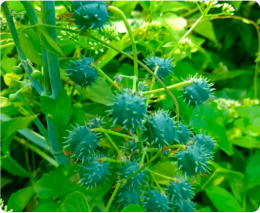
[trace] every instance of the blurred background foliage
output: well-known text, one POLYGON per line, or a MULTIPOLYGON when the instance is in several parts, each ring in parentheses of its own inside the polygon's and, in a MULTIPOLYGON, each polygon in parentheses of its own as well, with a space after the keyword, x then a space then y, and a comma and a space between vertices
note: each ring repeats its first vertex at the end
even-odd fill
MULTIPOLYGON (((194 74, 206 76, 210 81, 215 82, 215 99, 208 105, 204 105, 196 109, 189 108, 183 103, 182 98, 178 98, 183 122, 194 127, 195 132, 202 131, 214 137, 218 144, 214 161, 211 166, 212 173, 207 177, 199 176, 194 184, 196 195, 195 200, 198 211, 254 211, 258 209, 260 204, 260 101, 260 79, 257 75, 259 69, 260 51, 259 27, 260 23, 260 7, 255 1, 228 1, 235 9, 234 16, 227 15, 217 16, 221 8, 213 8, 211 13, 215 15, 201 21, 188 36, 187 42, 177 48, 172 57, 176 66, 173 70, 173 75, 166 78, 165 85, 171 85, 194 74)), ((16 84, 25 74, 14 74, 12 68, 20 63, 11 35, 1 13, 1 121, 2 138, 1 151, 1 197, 10 209, 17 211, 51 211, 62 210, 66 204, 62 206, 56 201, 60 200, 66 203, 65 197, 78 190, 78 185, 69 178, 72 173, 71 167, 61 166, 55 169, 57 165, 50 156, 47 147, 37 147, 30 142, 36 139, 40 145, 44 138, 40 136, 37 128, 33 122, 37 114, 41 121, 45 122, 44 116, 41 112, 40 100, 35 91, 28 86, 22 87, 16 84), (9 94, 16 92, 18 88, 33 112, 29 111, 23 102, 11 102, 8 98, 9 94), (19 120, 22 116, 27 116, 25 120, 19 120), (29 140, 23 136, 30 134, 29 140), (10 117, 15 118, 7 123, 10 117)), ((162 57, 169 54, 181 38, 200 16, 200 11, 196 1, 114 1, 112 5, 121 9, 126 15, 133 29, 137 43, 138 57, 141 61, 148 56, 155 55, 162 57)), ((132 61, 102 44, 85 37, 63 31, 58 31, 58 43, 64 55, 60 56, 61 72, 69 60, 82 54, 94 57, 96 61, 100 61, 99 66, 112 78, 119 73, 123 75, 132 75, 133 67, 132 61)), ((69 124, 82 123, 98 115, 105 115, 106 105, 111 102, 112 93, 108 84, 101 79, 94 85, 92 90, 77 88, 77 92, 72 101, 72 113, 69 124)), ((131 43, 122 21, 117 17, 111 15, 110 20, 112 24, 110 38, 99 32, 100 37, 128 53, 132 54, 131 43)), ((99 191, 79 189, 86 195, 90 205, 97 211, 103 211, 102 197, 110 190, 111 184, 99 191)), ((64 14, 70 12, 70 1, 56 1, 56 7, 57 25, 73 28, 64 14)), ((151 107, 174 111, 173 101, 163 92, 153 96, 151 107)), ((170 176, 174 174, 174 167, 167 159, 156 163, 152 169, 159 173, 170 176)), ((10 8, 19 16, 23 16, 24 8, 20 2, 9 1, 10 8)), ((36 51, 41 52, 40 40, 32 30, 28 35, 36 51)), ((15 20, 18 31, 23 28, 24 22, 15 20)), ((34 1, 33 5, 40 15, 40 2, 34 1)), ((131 80, 124 78, 122 84, 126 85, 131 84, 131 80)), ((65 81, 67 77, 63 76, 65 90, 71 90, 65 81)), ((181 91, 171 90, 177 98, 181 95, 181 91)), ((140 79, 145 78, 145 72, 140 69, 140 79)), ((165 180, 156 177, 160 183, 165 184, 165 180)), ((123 142, 114 137, 118 144, 123 142)), ((35 67, 41 71, 41 66, 35 67)), ((154 86, 160 88, 159 83, 154 86)), ((104 145, 110 146, 104 141, 104 145)), ((79 193, 79 199, 83 199, 79 193)), ((82 207, 81 211, 87 211, 82 207)))

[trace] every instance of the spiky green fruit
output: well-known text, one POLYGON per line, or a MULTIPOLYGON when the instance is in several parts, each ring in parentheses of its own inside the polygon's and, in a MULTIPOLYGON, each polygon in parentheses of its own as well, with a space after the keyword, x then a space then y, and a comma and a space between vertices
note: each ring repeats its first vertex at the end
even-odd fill
POLYGON ((185 144, 183 145, 187 144, 190 139, 191 132, 188 127, 181 122, 178 125, 178 126, 176 130, 176 141, 181 144, 185 144))
POLYGON ((186 150, 182 150, 178 152, 173 156, 176 160, 175 164, 179 165, 178 166, 178 169, 182 170, 185 176, 187 175, 193 177, 197 174, 208 173, 209 171, 208 165, 208 161, 212 158, 212 154, 210 154, 203 149, 204 148, 199 148, 194 145, 189 145, 186 150))
POLYGON ((123 127, 123 129, 130 129, 131 132, 134 132, 136 128, 143 125, 142 122, 145 117, 146 111, 145 100, 146 99, 136 94, 132 93, 131 89, 125 89, 121 92, 123 93, 118 93, 116 97, 115 95, 114 103, 110 105, 112 109, 108 111, 111 116, 112 114, 113 124, 114 125, 124 126, 123 127))
POLYGON ((142 91, 147 91, 148 89, 147 83, 146 85, 145 82, 139 81, 138 86, 139 91, 144 92, 142 91))
POLYGON ((124 208, 129 205, 134 204, 135 204, 139 205, 141 200, 141 195, 142 191, 139 189, 137 189, 131 190, 126 187, 122 187, 121 189, 120 187, 117 197, 117 203, 118 203, 120 208, 124 208))
POLYGON ((66 137, 66 141, 64 143, 64 148, 69 151, 73 152, 73 153, 72 157, 76 157, 78 159, 83 160, 90 156, 90 154, 94 153, 95 149, 97 148, 99 139, 98 139, 97 135, 91 132, 87 126, 81 126, 77 125, 75 128, 74 126, 72 131, 68 131, 69 133, 68 137, 66 137))
POLYGON ((187 85, 183 87, 183 94, 184 102, 185 102, 194 107, 197 107, 202 104, 206 102, 213 97, 210 93, 214 90, 210 87, 214 84, 209 84, 209 82, 205 79, 201 77, 199 78, 195 77, 188 79, 193 82, 192 83, 191 85, 187 85))
POLYGON ((95 61, 93 59, 89 57, 84 57, 82 54, 81 57, 79 60, 71 62, 69 68, 66 69, 67 72, 70 79, 77 84, 83 87, 88 87, 86 86, 92 87, 93 83, 96 82, 98 75, 98 74, 95 69, 94 69, 89 65, 95 61))
POLYGON ((146 212, 166 212, 169 210, 169 206, 170 204, 169 200, 167 196, 161 193, 156 189, 157 190, 149 190, 145 193, 144 198, 143 206, 146 212))
POLYGON ((161 110, 156 111, 152 116, 148 116, 145 124, 145 128, 144 133, 151 145, 160 149, 164 146, 168 145, 173 144, 176 139, 176 135, 175 122, 173 118, 170 118, 169 113, 166 113, 168 112, 161 110))
POLYGON ((73 1, 72 4, 73 15, 73 19, 72 19, 80 30, 87 29, 92 29, 103 28, 105 23, 108 21, 108 13, 105 1, 73 1))
POLYGON ((165 77, 166 76, 172 73, 171 69, 174 67, 171 62, 171 60, 165 58, 161 58, 154 56, 150 57, 145 60, 146 65, 152 70, 154 70, 157 65, 159 68, 157 72, 157 75, 163 82, 165 77))
POLYGON ((79 184, 84 185, 88 188, 86 189, 90 188, 95 187, 103 183, 107 180, 108 180, 108 176, 110 175, 108 167, 109 164, 105 162, 102 162, 102 161, 99 157, 95 156, 93 156, 88 158, 81 164, 79 171, 79 184))
POLYGON ((202 148, 208 152, 210 153, 213 152, 214 146, 215 148, 215 143, 213 139, 209 136, 205 135, 201 133, 198 134, 193 137, 193 138, 195 142, 195 146, 199 147, 197 148, 202 148))
POLYGON ((175 210, 178 212, 196 212, 195 205, 192 201, 188 200, 181 203, 179 203, 175 206, 175 210))
MULTIPOLYGON (((129 180, 128 180, 126 184, 125 184, 120 188, 125 188, 131 190, 135 190, 140 188, 144 181, 144 176, 145 178, 144 171, 142 171, 138 173, 129 180)), ((123 166, 122 166, 120 171, 118 174, 120 178, 120 180, 125 179, 126 179, 136 172, 139 168, 137 162, 133 161, 134 162, 125 162, 127 163, 123 166)))
POLYGON ((193 198, 194 194, 192 187, 187 178, 182 177, 178 177, 176 182, 171 181, 168 186, 167 191, 167 193, 171 202, 174 203, 178 204, 190 199, 193 198))

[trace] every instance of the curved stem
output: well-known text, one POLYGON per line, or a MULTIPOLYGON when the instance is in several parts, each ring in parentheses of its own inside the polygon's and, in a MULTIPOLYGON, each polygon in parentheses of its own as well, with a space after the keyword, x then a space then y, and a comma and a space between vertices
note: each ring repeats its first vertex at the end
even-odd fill
MULTIPOLYGON (((191 85, 192 83, 192 81, 186 81, 179 83, 166 87, 169 89, 173 89, 185 86, 186 85, 191 85)), ((142 92, 142 95, 146 95, 153 94, 165 91, 165 90, 164 88, 160 88, 160 89, 153 90, 142 92)))
POLYGON ((114 191, 111 197, 110 198, 108 203, 105 209, 105 212, 109 212, 109 209, 118 191, 121 185, 121 184, 122 183, 118 182, 114 191))
POLYGON ((122 158, 120 157, 125 157, 125 156, 119 149, 112 139, 107 133, 108 132, 104 132, 104 134, 110 143, 117 152, 119 157, 122 158))
POLYGON ((107 9, 113 12, 116 12, 122 19, 128 32, 128 34, 132 44, 132 48, 134 61, 134 74, 135 78, 133 78, 133 92, 136 92, 136 86, 138 82, 138 67, 137 50, 136 45, 133 33, 125 15, 121 10, 117 8, 109 5, 107 9))
MULTIPOLYGON (((151 84, 149 90, 150 92, 152 90, 154 85, 155 79, 154 75, 152 78, 151 84)), ((156 76, 159 69, 159 66, 156 66, 154 70, 154 73, 156 76)), ((146 105, 148 105, 150 100, 150 97, 148 97, 146 101, 146 105)))
MULTIPOLYGON (((161 187, 156 179, 150 171, 149 175, 150 174, 157 187, 162 194, 163 192, 163 191, 161 187)), ((148 168, 147 170, 149 171, 148 168)))
POLYGON ((104 162, 114 163, 119 164, 123 164, 126 162, 122 161, 109 158, 103 157, 101 160, 104 162))
POLYGON ((161 177, 165 179, 171 180, 175 182, 177 181, 177 178, 167 177, 169 176, 162 175, 149 169, 146 169, 147 171, 151 173, 161 177))
POLYGON ((117 86, 119 85, 115 84, 113 80, 102 71, 102 69, 100 69, 97 65, 93 64, 91 64, 91 67, 95 69, 98 73, 99 74, 103 77, 112 85, 120 92, 121 92, 121 89, 117 86))
MULTIPOLYGON (((133 60, 134 58, 130 55, 111 45, 103 41, 90 33, 90 32, 74 30, 73 29, 56 26, 49 25, 45 24, 37 24, 39 25, 35 25, 24 28, 21 31, 28 29, 42 26, 43 27, 55 28, 58 29, 75 33, 77 33, 83 36, 87 36, 107 46, 116 51, 129 58, 133 60)), ((178 121, 180 116, 179 113, 179 106, 176 98, 175 97, 162 81, 158 76, 157 76, 144 64, 141 61, 137 60, 138 64, 144 68, 148 73, 155 77, 155 78, 162 86, 172 99, 174 101, 176 109, 176 115, 178 121)))
POLYGON ((99 132, 107 133, 112 134, 117 136, 126 138, 131 139, 137 141, 138 141, 138 138, 136 136, 132 136, 116 132, 106 129, 100 128, 94 128, 96 129, 92 129, 92 131, 99 132))

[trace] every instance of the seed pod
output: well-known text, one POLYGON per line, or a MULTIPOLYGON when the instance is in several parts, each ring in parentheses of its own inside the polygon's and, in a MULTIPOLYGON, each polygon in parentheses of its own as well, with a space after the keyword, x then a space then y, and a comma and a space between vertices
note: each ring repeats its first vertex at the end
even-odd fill
POLYGON ((13 73, 19 75, 20 73, 21 75, 23 71, 22 68, 21 68, 18 66, 14 66, 12 69, 13 73))
POLYGON ((161 58, 154 56, 150 57, 145 60, 146 65, 152 70, 154 70, 157 65, 159 68, 157 72, 157 75, 163 82, 165 77, 166 76, 172 73, 171 69, 174 67, 171 62, 171 60, 165 58, 161 58))
POLYGON ((20 21, 20 22, 22 25, 26 25, 30 22, 26 19, 22 18, 20 21))
POLYGON ((177 204, 175 207, 176 212, 196 212, 195 207, 194 209, 195 205, 192 201, 188 200, 177 204))
POLYGON ((10 94, 9 96, 9 100, 12 102, 18 102, 20 100, 18 94, 10 94))
POLYGON ((169 200, 167 196, 161 193, 156 189, 157 190, 150 190, 145 193, 144 199, 143 206, 146 212, 167 212, 169 208, 169 204, 170 204, 169 200))
POLYGON ((103 28, 105 23, 108 21, 108 13, 105 1, 73 1, 72 4, 73 15, 73 19, 72 19, 80 30, 87 29, 92 29, 103 28))
POLYGON ((195 146, 199 148, 202 148, 206 151, 210 153, 214 152, 213 151, 214 146, 215 148, 215 143, 213 139, 209 136, 205 135, 201 133, 200 133, 196 135, 192 138, 195 140, 195 146))
POLYGON ((42 75, 40 71, 36 70, 34 70, 31 74, 31 76, 32 78, 37 80, 41 79, 42 75))
POLYGON ((130 129, 131 132, 135 131, 136 128, 143 125, 142 122, 145 117, 146 109, 145 102, 144 104, 145 99, 146 98, 144 98, 132 93, 131 89, 125 89, 121 92, 123 93, 118 93, 116 97, 115 95, 114 103, 110 105, 112 109, 108 111, 111 116, 112 114, 113 124, 114 125, 118 125, 123 126, 123 129, 130 129))
POLYGON ((119 205, 119 207, 124 208, 129 205, 134 204, 140 205, 141 195, 141 191, 140 189, 130 190, 126 187, 122 187, 121 189, 120 187, 117 197, 117 202, 119 205))
POLYGON ((181 122, 180 122, 177 128, 176 133, 176 141, 181 144, 185 144, 183 145, 187 144, 190 139, 190 136, 191 132, 188 127, 181 122))

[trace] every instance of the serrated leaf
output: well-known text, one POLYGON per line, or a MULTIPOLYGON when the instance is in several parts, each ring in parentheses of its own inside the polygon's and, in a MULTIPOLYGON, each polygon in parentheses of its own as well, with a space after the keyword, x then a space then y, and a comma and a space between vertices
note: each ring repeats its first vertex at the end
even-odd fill
POLYGON ((43 45, 49 52, 54 54, 63 55, 63 53, 59 46, 58 45, 48 33, 44 31, 41 31, 40 35, 40 39, 43 45))
POLYGON ((42 59, 38 53, 35 49, 30 40, 25 34, 26 33, 22 33, 19 40, 20 45, 26 57, 31 61, 39 65, 45 66, 44 65, 44 63, 42 59))
POLYGON ((76 191, 72 193, 65 199, 57 210, 57 212, 90 212, 90 209, 86 198, 83 193, 76 191))

